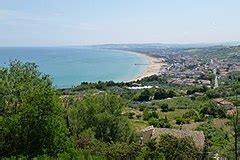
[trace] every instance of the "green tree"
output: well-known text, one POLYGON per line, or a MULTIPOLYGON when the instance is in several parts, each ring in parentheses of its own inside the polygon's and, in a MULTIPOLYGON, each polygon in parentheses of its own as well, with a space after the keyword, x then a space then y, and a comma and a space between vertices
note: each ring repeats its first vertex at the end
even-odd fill
POLYGON ((168 104, 164 103, 161 105, 161 111, 164 112, 168 112, 169 111, 169 107, 168 104))
POLYGON ((226 116, 226 109, 224 107, 217 104, 215 102, 209 101, 210 102, 206 102, 201 108, 199 113, 203 115, 203 116, 207 114, 207 115, 211 115, 216 118, 216 117, 221 118, 225 118, 226 116))
POLYGON ((132 132, 130 128, 127 120, 122 113, 122 108, 126 105, 125 101, 121 98, 115 95, 109 94, 101 94, 97 95, 88 95, 84 97, 81 101, 75 103, 75 105, 71 107, 68 111, 68 115, 70 123, 70 127, 73 133, 73 135, 76 139, 80 139, 79 134, 87 129, 91 129, 95 134, 95 138, 102 141, 107 142, 123 142, 127 141, 132 132))
POLYGON ((159 121, 158 127, 163 128, 170 128, 171 126, 171 125, 167 117, 165 116, 164 118, 160 118, 159 121))
POLYGON ((196 122, 200 121, 201 120, 199 114, 196 110, 193 109, 183 114, 182 118, 187 119, 191 119, 195 121, 196 122))
POLYGON ((199 151, 198 150, 195 146, 194 141, 190 138, 187 137, 183 138, 177 138, 171 135, 162 135, 161 137, 160 135, 159 146, 159 152, 163 153, 164 157, 169 160, 174 160, 193 159, 197 159, 199 151))
POLYGON ((154 118, 158 119, 159 116, 158 115, 156 111, 149 111, 149 109, 145 109, 143 113, 143 119, 147 121, 148 120, 152 118, 154 118))
POLYGON ((141 92, 141 93, 137 99, 137 100, 141 102, 145 101, 149 101, 152 95, 152 93, 147 89, 145 89, 145 90, 141 92))
POLYGON ((63 115, 61 103, 56 92, 52 86, 51 80, 46 76, 42 75, 37 69, 37 65, 30 63, 23 63, 16 61, 10 63, 9 68, 1 69, 0 74, 1 79, 0 82, 1 93, 0 100, 2 109, 1 127, 2 125, 3 132, 1 140, 1 149, 3 156, 24 155, 32 157, 39 155, 46 154, 53 156, 57 156, 57 154, 65 152, 69 146, 70 149, 71 143, 68 137, 68 132, 63 115))
POLYGON ((221 128, 217 128, 211 121, 208 121, 203 123, 197 127, 197 130, 202 131, 204 132, 205 138, 205 149, 209 152, 218 153, 223 156, 227 157, 231 159, 233 154, 230 148, 231 148, 233 144, 230 140, 230 137, 227 131, 225 131, 221 128))
MULTIPOLYGON (((168 93, 166 92, 167 91, 161 88, 159 88, 158 90, 157 88, 157 92, 156 90, 154 94, 154 99, 158 100, 163 99, 168 97, 168 93)), ((172 95, 172 92, 171 93, 172 95)))

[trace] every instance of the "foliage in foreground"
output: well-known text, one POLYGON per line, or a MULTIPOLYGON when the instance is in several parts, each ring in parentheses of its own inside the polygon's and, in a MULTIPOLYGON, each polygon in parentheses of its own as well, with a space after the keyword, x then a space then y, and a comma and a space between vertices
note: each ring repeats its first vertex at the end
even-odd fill
MULTIPOLYGON (((11 62, 10 67, 5 69, 0 68, 0 124, 2 128, 0 143, 1 158, 6 157, 13 159, 28 159, 38 157, 35 159, 51 159, 55 158, 64 159, 197 159, 201 158, 199 151, 195 148, 192 139, 186 138, 178 139, 169 135, 162 136, 159 141, 151 141, 145 145, 140 145, 136 135, 129 125, 129 121, 123 114, 123 109, 127 104, 127 100, 123 99, 119 96, 107 93, 93 94, 89 94, 76 100, 68 99, 64 106, 56 91, 52 86, 51 80, 46 76, 41 74, 37 69, 37 65, 29 63, 11 62)), ((221 153, 229 150, 223 150, 227 146, 231 146, 229 134, 224 130, 220 129, 208 124, 204 123, 197 128, 205 132, 208 144, 209 151, 215 151, 220 149, 221 153)), ((196 121, 202 120, 201 118, 206 115, 222 118, 226 117, 226 112, 223 108, 212 103, 207 103, 198 108, 194 107, 177 121, 179 124, 183 124, 183 119, 190 119, 196 121)), ((156 127, 171 127, 167 117, 161 118, 155 110, 153 111, 143 108, 144 112, 143 118, 156 127)), ((160 106, 162 110, 166 112, 171 111, 173 105, 169 103, 175 100, 179 106, 187 107, 183 98, 174 98, 167 100, 162 100, 160 106), (179 99, 183 102, 179 105, 179 99), (167 105, 163 104, 167 102, 167 105)), ((162 94, 156 94, 157 92, 164 93, 163 90, 158 90, 153 94, 146 90, 140 94, 142 101, 147 101, 154 98, 162 99, 162 94)), ((200 101, 186 99, 193 104, 200 101)), ((174 94, 169 91, 169 94, 174 94)))
POLYGON ((2 114, 1 123, 2 128, 1 149, 1 155, 5 156, 24 155, 32 157, 45 154, 52 156, 57 156, 57 154, 65 152, 70 148, 72 144, 68 136, 68 130, 62 115, 61 104, 55 91, 52 87, 51 82, 47 76, 42 76, 38 71, 36 65, 29 63, 23 64, 19 62, 12 62, 9 69, 1 69, 1 75, 0 88, 1 93, 0 100, 2 114))
POLYGON ((93 137, 104 142, 109 142, 107 143, 116 142, 125 142, 129 140, 133 134, 131 130, 128 122, 126 118, 122 114, 122 108, 127 104, 121 98, 115 95, 107 94, 101 94, 95 95, 86 96, 80 101, 76 101, 73 106, 69 106, 68 112, 69 126, 72 134, 78 142, 83 137, 84 132, 89 131, 88 135, 93 135, 93 137))

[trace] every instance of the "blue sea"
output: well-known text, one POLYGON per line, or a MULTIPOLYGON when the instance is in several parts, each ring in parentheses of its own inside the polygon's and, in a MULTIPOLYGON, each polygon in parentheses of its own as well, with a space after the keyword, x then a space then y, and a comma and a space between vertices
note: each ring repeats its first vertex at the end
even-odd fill
POLYGON ((19 60, 25 62, 34 62, 39 66, 39 70, 45 74, 49 74, 52 79, 55 86, 59 88, 72 87, 81 84, 81 82, 86 82, 109 81, 111 80, 120 82, 121 81, 127 81, 132 79, 136 77, 143 72, 143 71, 148 66, 144 65, 133 65, 139 63, 149 63, 142 55, 126 51, 121 51, 97 49, 92 49, 72 47, 0 47, 0 67, 4 67, 8 66, 10 60, 19 60))

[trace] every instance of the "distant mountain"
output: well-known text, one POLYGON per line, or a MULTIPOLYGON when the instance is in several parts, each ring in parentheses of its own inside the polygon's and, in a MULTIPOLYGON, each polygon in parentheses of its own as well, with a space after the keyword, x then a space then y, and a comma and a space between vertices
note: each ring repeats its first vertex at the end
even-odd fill
POLYGON ((116 49, 123 50, 142 49, 166 49, 177 48, 181 49, 188 48, 201 48, 219 46, 235 46, 240 45, 240 41, 235 41, 237 42, 232 42, 214 43, 194 43, 184 44, 172 43, 167 44, 161 43, 144 43, 122 44, 107 44, 93 45, 75 46, 71 46, 74 47, 88 48, 101 49, 116 49))
POLYGON ((193 56, 197 56, 204 59, 213 59, 211 58, 225 59, 229 60, 233 62, 239 63, 240 61, 240 45, 236 46, 232 46, 228 45, 229 46, 219 46, 203 48, 190 48, 182 50, 181 49, 181 54, 189 55, 193 56))

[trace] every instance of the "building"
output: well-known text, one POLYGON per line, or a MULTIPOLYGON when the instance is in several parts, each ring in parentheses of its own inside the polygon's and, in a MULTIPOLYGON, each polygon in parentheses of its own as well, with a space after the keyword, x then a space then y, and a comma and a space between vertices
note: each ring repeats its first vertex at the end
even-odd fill
POLYGON ((217 104, 222 105, 228 110, 236 109, 235 108, 235 107, 233 103, 228 101, 221 98, 217 98, 213 100, 213 102, 214 100, 217 104))
POLYGON ((161 128, 156 128, 152 126, 149 126, 141 131, 141 139, 143 144, 146 143, 152 139, 154 139, 158 140, 160 136, 161 135, 168 134, 174 136, 178 138, 191 137, 193 140, 197 148, 201 149, 201 151, 204 147, 204 143, 205 139, 204 133, 201 131, 182 130, 177 129, 161 128))

